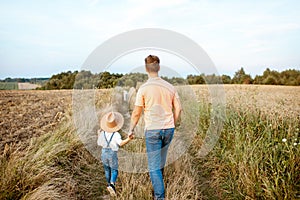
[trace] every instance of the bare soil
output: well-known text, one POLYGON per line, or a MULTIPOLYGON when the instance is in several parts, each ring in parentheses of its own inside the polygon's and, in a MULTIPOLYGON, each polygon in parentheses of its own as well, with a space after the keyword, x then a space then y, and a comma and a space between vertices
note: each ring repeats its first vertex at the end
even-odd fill
POLYGON ((26 147, 32 137, 36 137, 44 133, 54 130, 57 125, 60 121, 68 107, 71 106, 71 100, 72 90, 66 91, 22 91, 15 90, 11 91, 0 91, 0 136, 0 152, 4 150, 5 144, 9 145, 13 145, 16 147, 26 147))

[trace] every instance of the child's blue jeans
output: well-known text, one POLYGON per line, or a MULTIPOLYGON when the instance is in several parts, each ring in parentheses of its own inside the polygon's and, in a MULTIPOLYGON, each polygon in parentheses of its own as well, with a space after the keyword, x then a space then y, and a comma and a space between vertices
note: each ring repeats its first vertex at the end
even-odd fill
POLYGON ((168 148, 172 140, 174 133, 174 128, 169 128, 171 129, 148 130, 147 129, 145 133, 146 137, 146 143, 148 162, 148 166, 150 173, 150 177, 154 191, 154 198, 157 199, 164 199, 165 197, 165 193, 163 176, 162 169, 164 168, 166 161, 168 148))
POLYGON ((107 180, 108 185, 111 183, 115 183, 117 179, 118 173, 118 160, 117 151, 114 151, 110 148, 102 148, 101 160, 102 160, 105 172, 106 182, 107 180))

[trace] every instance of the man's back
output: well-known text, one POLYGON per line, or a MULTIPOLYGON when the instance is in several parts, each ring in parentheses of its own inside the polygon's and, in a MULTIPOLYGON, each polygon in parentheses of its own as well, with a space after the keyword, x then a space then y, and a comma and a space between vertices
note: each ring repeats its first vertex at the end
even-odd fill
POLYGON ((179 97, 174 87, 169 83, 158 77, 154 78, 150 78, 145 84, 143 84, 140 88, 138 92, 136 101, 135 106, 141 106, 144 108, 145 120, 145 129, 149 130, 174 128, 174 120, 172 108, 173 108, 174 100, 179 97))

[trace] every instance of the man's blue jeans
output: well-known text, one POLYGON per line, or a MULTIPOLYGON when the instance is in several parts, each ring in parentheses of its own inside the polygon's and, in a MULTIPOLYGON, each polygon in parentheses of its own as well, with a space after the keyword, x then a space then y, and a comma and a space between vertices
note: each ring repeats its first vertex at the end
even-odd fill
POLYGON ((117 179, 118 173, 118 161, 117 152, 112 150, 111 148, 102 148, 101 160, 102 160, 105 172, 106 182, 107 180, 108 185, 111 183, 115 183, 117 179))
POLYGON ((153 186, 155 199, 164 199, 165 197, 165 193, 163 176, 162 169, 164 168, 166 161, 168 148, 173 138, 174 132, 174 128, 169 128, 171 129, 145 130, 146 142, 147 153, 148 161, 148 166, 150 174, 150 178, 153 186))

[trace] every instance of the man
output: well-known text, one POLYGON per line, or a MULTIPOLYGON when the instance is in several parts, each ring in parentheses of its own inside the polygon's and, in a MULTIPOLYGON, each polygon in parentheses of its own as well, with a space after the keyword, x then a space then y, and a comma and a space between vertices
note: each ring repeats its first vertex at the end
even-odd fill
POLYGON ((160 69, 160 61, 158 57, 150 54, 145 60, 145 67, 149 77, 148 81, 141 86, 138 91, 133 112, 131 118, 130 131, 129 135, 134 135, 134 129, 137 124, 143 110, 144 110, 146 144, 148 161, 148 166, 151 180, 154 191, 154 199, 165 199, 165 193, 163 175, 163 169, 165 165, 167 154, 167 150, 171 141, 172 141, 176 123, 180 116, 181 110, 181 105, 178 94, 173 86, 159 77, 158 72, 160 69))

